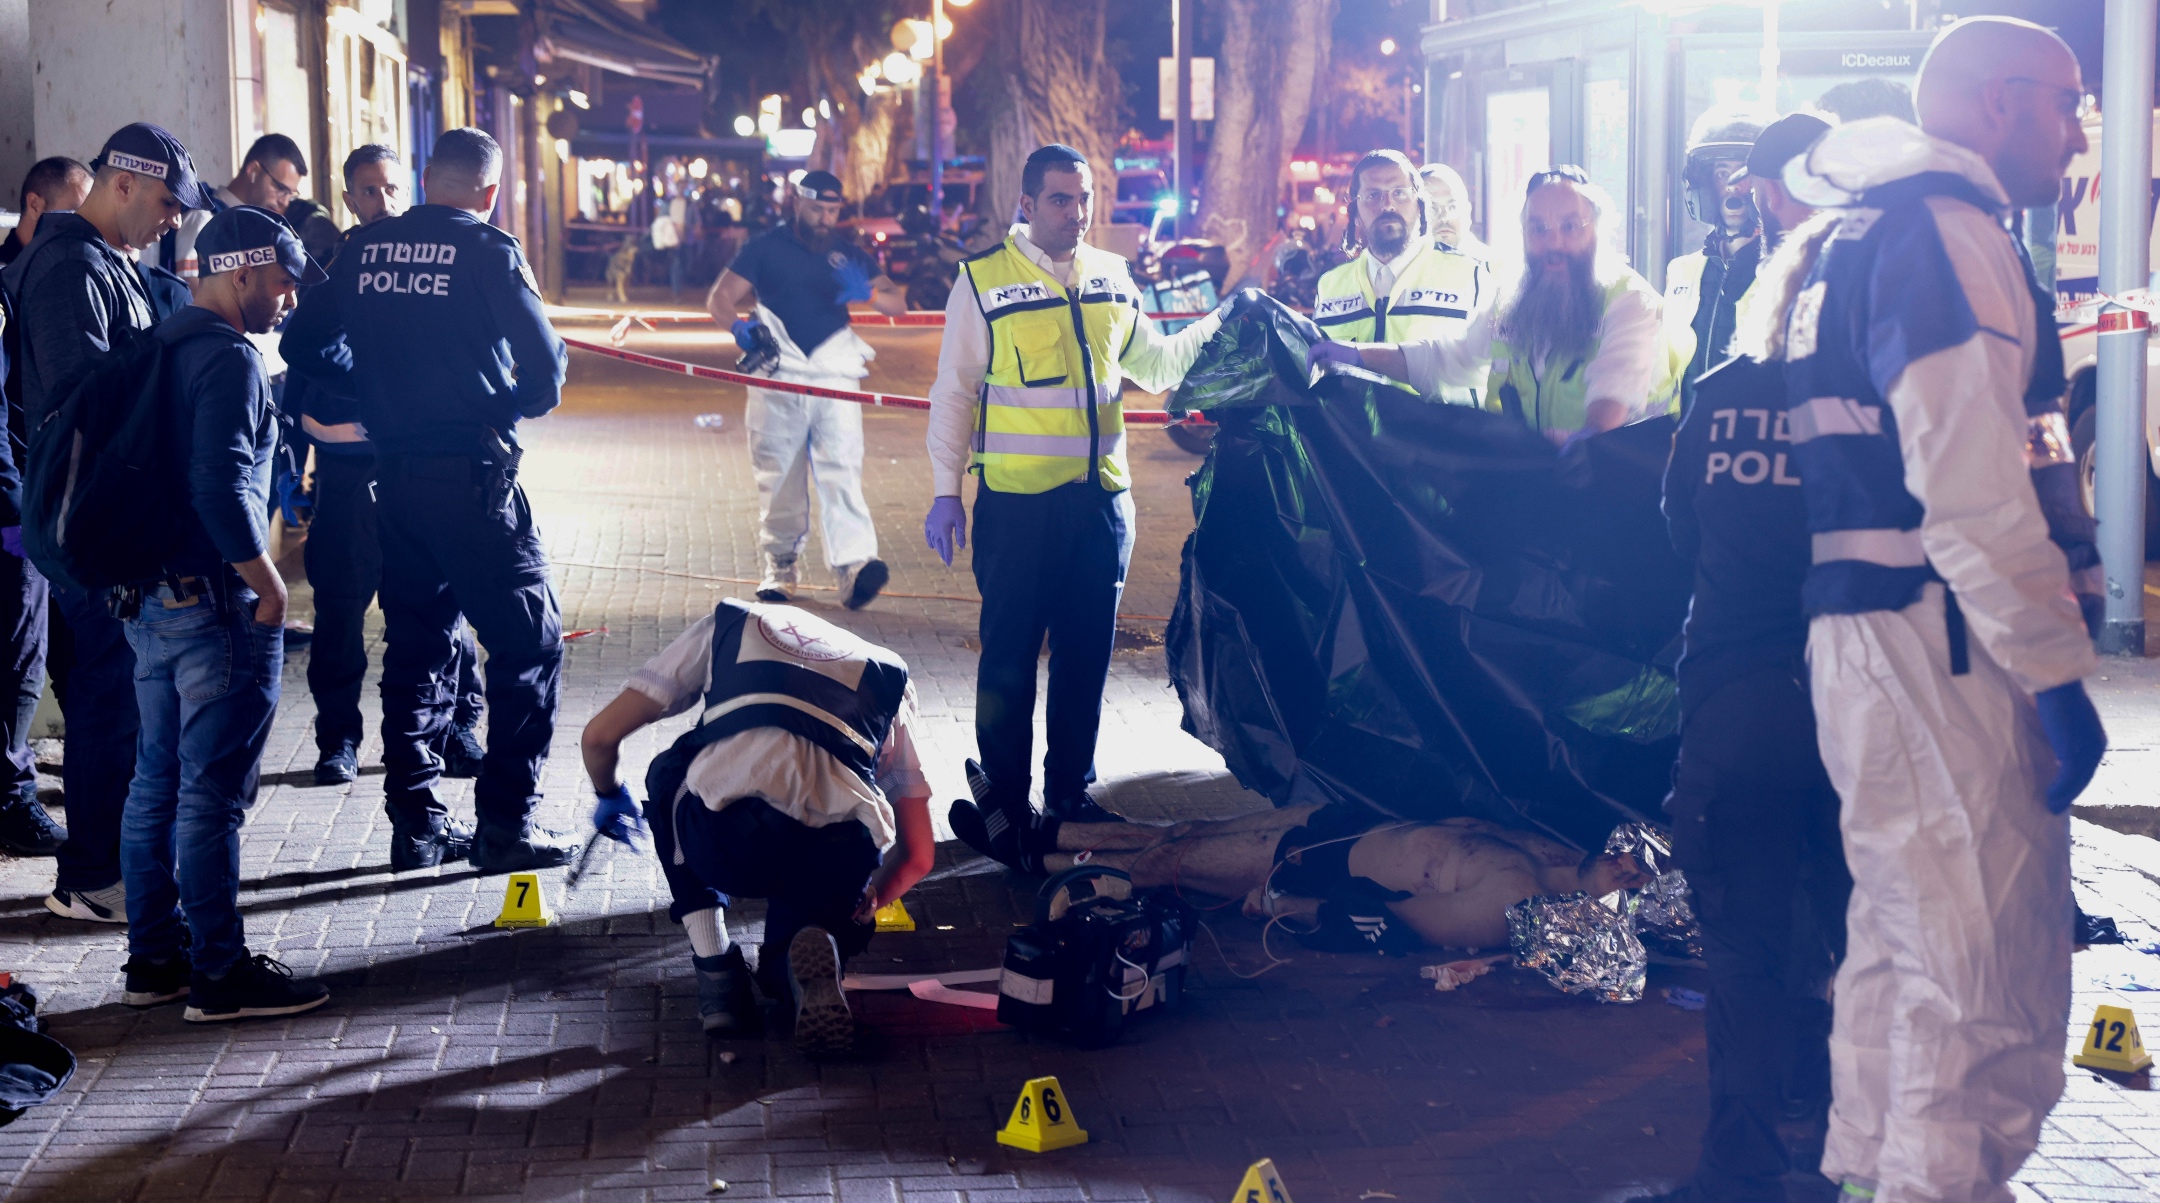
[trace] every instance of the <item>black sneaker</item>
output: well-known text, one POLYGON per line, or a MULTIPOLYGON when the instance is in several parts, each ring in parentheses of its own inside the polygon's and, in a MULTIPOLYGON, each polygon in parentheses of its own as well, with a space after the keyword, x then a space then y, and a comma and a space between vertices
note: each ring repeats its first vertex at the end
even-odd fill
POLYGON ((972 798, 978 806, 987 808, 992 802, 991 782, 986 771, 980 763, 973 759, 967 759, 964 763, 965 777, 970 789, 972 798))
POLYGON ((471 827, 453 820, 446 820, 442 831, 409 836, 393 832, 391 847, 391 868, 395 873, 467 860, 471 856, 474 840, 471 827))
POLYGON ((485 751, 471 728, 459 728, 451 732, 445 740, 442 749, 443 768, 440 776, 455 779, 476 779, 480 774, 485 751))
POLYGON ((334 747, 322 750, 314 770, 314 778, 316 786, 331 786, 349 783, 358 777, 357 741, 346 740, 334 747))
POLYGON ((813 926, 800 929, 788 943, 788 975, 795 1007, 794 1043, 801 1052, 812 1057, 843 1056, 855 1050, 855 1021, 849 1009, 841 982, 841 962, 834 938, 823 928, 813 926))
POLYGON ((37 797, 34 785, 26 785, 20 791, 0 801, 0 848, 17 857, 52 857, 69 837, 66 828, 54 821, 37 797))
POLYGON ((948 813, 949 824, 957 837, 974 851, 1024 873, 1037 874, 1042 873, 1042 862, 1036 840, 1032 839, 1033 817, 1016 824, 1002 808, 981 806, 965 800, 955 800, 948 813))
POLYGON ((1127 823, 1125 818, 1100 806, 1085 792, 1045 805, 1045 812, 1063 822, 1088 823, 1127 823))
POLYGON ((752 991, 752 973, 740 948, 732 947, 726 953, 714 958, 692 957, 697 986, 697 1005, 702 1028, 707 1035, 718 1038, 730 1038, 756 1035, 762 1029, 762 1015, 752 991))
POLYGON ((213 978, 198 972, 192 978, 188 1005, 182 1016, 189 1023, 210 1023, 298 1014, 320 1007, 330 999, 329 989, 318 982, 294 980, 291 969, 267 954, 244 955, 221 978, 213 978))
POLYGON ((125 982, 123 1002, 126 1006, 143 1009, 171 1003, 189 995, 193 969, 187 954, 181 951, 165 961, 157 961, 139 956, 131 957, 124 965, 125 982))
POLYGON ((473 842, 470 860, 474 867, 485 874, 531 871, 568 864, 579 853, 579 846, 556 833, 535 827, 522 834, 513 834, 482 831, 473 842))
POLYGON ((843 601, 845 608, 852 610, 862 609, 873 601, 890 580, 889 567, 880 560, 874 558, 865 562, 855 570, 848 584, 843 601))

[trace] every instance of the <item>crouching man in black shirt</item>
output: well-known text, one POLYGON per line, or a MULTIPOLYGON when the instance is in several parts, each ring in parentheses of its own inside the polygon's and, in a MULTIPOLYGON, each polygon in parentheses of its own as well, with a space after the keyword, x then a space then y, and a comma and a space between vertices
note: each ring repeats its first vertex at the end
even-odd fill
POLYGON ((152 335, 168 344, 166 384, 185 446, 185 494, 154 503, 185 507, 190 517, 186 549, 168 565, 164 581, 124 592, 119 609, 136 660, 135 691, 142 722, 135 770, 122 817, 121 858, 130 928, 125 1003, 144 1008, 188 997, 185 1020, 204 1023, 303 1012, 327 1002, 327 988, 298 980, 268 954, 249 955, 238 905, 238 830, 257 790, 259 763, 280 695, 286 590, 266 550, 265 524, 277 427, 264 364, 244 334, 269 332, 287 311, 297 286, 324 278, 274 213, 241 206, 215 216, 195 242, 202 273, 193 303, 158 326, 152 335))

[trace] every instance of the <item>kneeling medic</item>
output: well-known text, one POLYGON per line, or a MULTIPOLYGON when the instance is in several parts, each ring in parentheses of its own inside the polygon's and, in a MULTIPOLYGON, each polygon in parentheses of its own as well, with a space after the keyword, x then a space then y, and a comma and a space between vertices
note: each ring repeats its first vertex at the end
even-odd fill
POLYGON ((899 898, 928 872, 935 856, 926 782, 910 732, 915 706, 905 663, 895 654, 799 608, 729 599, 632 675, 621 693, 587 724, 582 741, 583 759, 599 801, 594 823, 604 832, 624 831, 638 820, 638 807, 618 778, 620 746, 629 734, 698 705, 698 721, 652 763, 645 784, 655 806, 653 840, 673 895, 670 913, 690 934, 702 1025, 714 1037, 749 1035, 758 1027, 751 970, 726 933, 724 909, 735 896, 769 901, 756 984, 769 997, 793 1002, 796 1045, 814 1056, 850 1052, 855 1028, 840 983, 842 963, 867 947, 876 909, 899 898))

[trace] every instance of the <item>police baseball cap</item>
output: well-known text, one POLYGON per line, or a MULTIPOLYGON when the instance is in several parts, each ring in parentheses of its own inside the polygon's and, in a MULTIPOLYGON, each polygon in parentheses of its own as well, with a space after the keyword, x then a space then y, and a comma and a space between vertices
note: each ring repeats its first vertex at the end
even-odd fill
POLYGON ((111 167, 162 180, 185 209, 208 210, 213 208, 209 193, 197 177, 188 151, 172 133, 155 124, 140 122, 123 127, 110 136, 91 165, 93 171, 111 167))
POLYGON ((310 259, 289 227, 276 215, 267 210, 251 206, 238 206, 216 214, 197 236, 194 248, 204 277, 252 266, 282 265, 300 285, 316 285, 326 280, 326 273, 310 259))
POLYGON ((836 202, 843 201, 844 196, 840 180, 829 171, 815 170, 805 173, 795 186, 797 195, 805 199, 836 202))
POLYGON ((1810 114, 1794 113, 1781 118, 1766 127, 1756 140, 1741 170, 1728 179, 1730 183, 1751 177, 1778 181, 1786 164, 1806 151, 1831 128, 1828 122, 1810 114))

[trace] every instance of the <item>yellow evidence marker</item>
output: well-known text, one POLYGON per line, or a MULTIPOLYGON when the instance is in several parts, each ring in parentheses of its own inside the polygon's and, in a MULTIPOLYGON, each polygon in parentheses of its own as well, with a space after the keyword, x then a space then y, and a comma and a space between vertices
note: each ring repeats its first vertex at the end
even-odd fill
POLYGON ((1239 1185, 1231 1203, 1291 1203, 1291 1198, 1270 1159, 1262 1159, 1249 1167, 1239 1185))
POLYGON ((874 915, 875 930, 879 932, 896 931, 916 931, 916 924, 904 906, 902 900, 896 899, 892 902, 877 909, 874 915))
POLYGON ((1056 1078, 1051 1076, 1029 1080, 1023 1087, 1007 1125, 995 1135, 999 1143, 1035 1153, 1047 1152, 1086 1143, 1089 1134, 1078 1127, 1056 1078))
POLYGON ((555 918, 537 875, 527 872, 511 874, 507 882, 502 911, 492 926, 500 928, 537 928, 553 925, 555 918))
POLYGON ((2073 1057, 2073 1064, 2083 1068, 2123 1073, 2136 1073, 2151 1066, 2154 1060, 2143 1047, 2134 1015, 2128 1008, 2100 1004, 2087 1028, 2087 1038, 2082 1051, 2073 1057))

